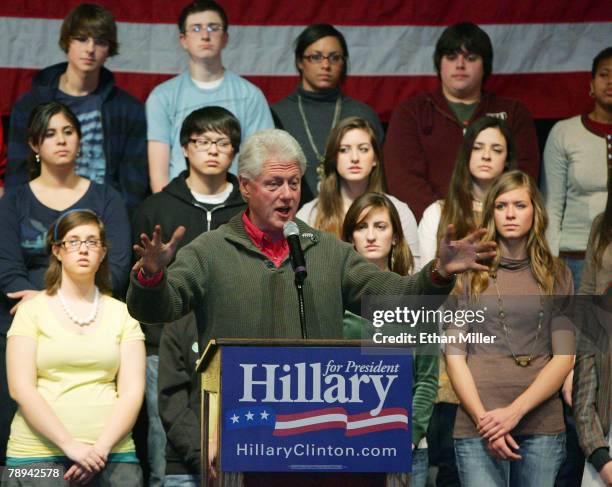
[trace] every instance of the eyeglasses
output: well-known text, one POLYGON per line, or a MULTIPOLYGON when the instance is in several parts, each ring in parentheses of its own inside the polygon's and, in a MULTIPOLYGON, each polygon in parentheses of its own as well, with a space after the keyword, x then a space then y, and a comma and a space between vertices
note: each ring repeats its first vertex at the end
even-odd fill
POLYGON ((305 59, 311 63, 315 64, 319 64, 323 62, 323 60, 328 60, 331 65, 337 65, 343 63, 346 59, 344 55, 337 53, 332 53, 326 56, 320 53, 314 53, 316 54, 304 55, 301 58, 305 59))
POLYGON ((198 24, 194 24, 187 27, 186 32, 189 34, 199 34, 204 30, 209 34, 222 32, 224 25, 216 23, 210 23, 206 25, 198 24))
POLYGON ((98 239, 92 239, 82 240, 75 239, 71 240, 61 241, 60 243, 67 251, 71 252, 75 251, 80 250, 82 244, 84 244, 88 250, 97 250, 102 247, 102 242, 98 239))
POLYGON ((94 45, 97 47, 104 48, 108 48, 110 45, 110 41, 100 38, 94 38, 90 36, 72 36, 71 38, 72 40, 82 44, 88 43, 90 39, 93 39, 94 45))
POLYGON ((214 144, 219 152, 227 153, 232 150, 232 142, 228 139, 220 139, 215 141, 203 138, 192 138, 188 140, 195 145, 196 151, 201 152, 208 151, 214 144))

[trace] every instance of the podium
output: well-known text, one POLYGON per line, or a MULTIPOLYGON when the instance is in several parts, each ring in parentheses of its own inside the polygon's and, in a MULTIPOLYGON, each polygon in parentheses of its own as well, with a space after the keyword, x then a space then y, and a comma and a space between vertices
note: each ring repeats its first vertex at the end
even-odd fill
POLYGON ((247 339, 221 338, 211 340, 196 364, 196 372, 201 374, 201 458, 202 486, 212 487, 241 485, 241 472, 299 472, 305 474, 317 472, 409 472, 411 468, 412 443, 411 438, 412 364, 413 357, 410 349, 386 348, 363 346, 360 340, 247 339), (217 479, 211 479, 209 463, 209 444, 215 449, 217 479))

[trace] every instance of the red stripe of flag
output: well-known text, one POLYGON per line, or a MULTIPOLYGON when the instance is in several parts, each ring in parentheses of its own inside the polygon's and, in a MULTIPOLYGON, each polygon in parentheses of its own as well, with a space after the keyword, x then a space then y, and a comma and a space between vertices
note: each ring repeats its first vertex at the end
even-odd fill
MULTIPOLYGON (((559 119, 586 112, 592 105, 592 100, 588 95, 590 73, 586 72, 576 73, 543 73, 500 75, 493 75, 486 85, 487 90, 493 91, 502 96, 519 99, 525 103, 535 118, 559 119)), ((432 90, 437 86, 437 79, 433 76, 350 76, 342 89, 345 94, 356 98, 372 106, 384 122, 388 120, 394 108, 402 101, 421 92, 432 90)), ((0 114, 8 115, 13 104, 19 96, 30 89, 32 77, 37 70, 13 68, 0 68, 0 114)), ((155 86, 173 76, 166 74, 151 74, 114 72, 118 85, 143 101, 155 86)), ((271 104, 291 93, 297 84, 298 78, 291 76, 246 76, 261 88, 271 104)))
MULTIPOLYGON (((465 0, 424 2, 417 0, 358 0, 350 3, 345 0, 302 0, 298 9, 293 2, 274 0, 235 0, 222 3, 228 15, 230 25, 305 25, 316 22, 326 22, 339 25, 447 25, 467 20, 480 24, 599 22, 612 20, 612 12, 608 2, 599 0, 566 1, 552 0, 524 0, 518 3, 513 3, 506 0, 465 0)), ((121 0, 99 0, 98 3, 111 10, 119 21, 146 23, 175 23, 182 8, 188 4, 188 0, 157 0, 125 2, 121 0)), ((73 8, 83 2, 79 0, 65 0, 61 2, 50 2, 46 0, 14 0, 0 2, 0 16, 49 18, 61 19, 73 8)))

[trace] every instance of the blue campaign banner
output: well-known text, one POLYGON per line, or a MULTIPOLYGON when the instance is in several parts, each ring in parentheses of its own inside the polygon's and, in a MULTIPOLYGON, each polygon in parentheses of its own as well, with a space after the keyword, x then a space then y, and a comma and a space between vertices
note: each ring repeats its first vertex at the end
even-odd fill
POLYGON ((411 416, 412 394, 412 355, 406 350, 364 354, 360 348, 335 347, 224 347, 221 358, 221 471, 263 471, 276 472, 301 471, 324 472, 410 472, 412 463, 411 416))

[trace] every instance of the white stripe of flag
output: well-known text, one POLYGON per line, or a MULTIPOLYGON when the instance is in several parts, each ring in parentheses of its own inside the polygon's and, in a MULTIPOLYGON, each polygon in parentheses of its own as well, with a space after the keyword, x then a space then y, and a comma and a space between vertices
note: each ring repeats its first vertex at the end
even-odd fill
MULTIPOLYGON (((591 22, 587 23, 505 24, 490 24, 483 27, 491 37, 494 47, 494 73, 501 74, 588 71, 593 56, 605 46, 612 44, 612 22, 591 22)), ((436 41, 444 27, 440 26, 338 26, 346 37, 350 52, 350 74, 360 76, 395 76, 430 75, 434 73, 432 57, 436 41)), ((296 74, 292 53, 293 41, 305 26, 267 26, 231 26, 229 45, 224 52, 224 65, 238 73, 256 76, 284 76, 296 74)), ((106 62, 111 70, 122 72, 174 74, 186 68, 186 56, 179 44, 176 25, 118 22, 120 54, 106 62)), ((0 67, 37 69, 65 60, 65 55, 57 45, 61 21, 37 18, 0 17, 0 43, 11 48, 0 49, 0 67)))

